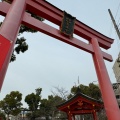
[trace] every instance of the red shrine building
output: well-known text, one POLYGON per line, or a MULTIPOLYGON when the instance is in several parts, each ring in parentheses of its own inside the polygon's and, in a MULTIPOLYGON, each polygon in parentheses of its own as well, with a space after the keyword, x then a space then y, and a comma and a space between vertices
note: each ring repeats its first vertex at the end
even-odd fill
POLYGON ((104 108, 103 103, 102 101, 99 101, 90 97, 86 95, 81 93, 79 89, 76 94, 71 98, 67 101, 57 106, 57 108, 61 111, 66 112, 66 113, 68 116, 68 120, 75 120, 75 116, 77 115, 88 114, 92 114, 94 119, 94 120, 98 120, 97 115, 96 113, 102 109, 104 108))

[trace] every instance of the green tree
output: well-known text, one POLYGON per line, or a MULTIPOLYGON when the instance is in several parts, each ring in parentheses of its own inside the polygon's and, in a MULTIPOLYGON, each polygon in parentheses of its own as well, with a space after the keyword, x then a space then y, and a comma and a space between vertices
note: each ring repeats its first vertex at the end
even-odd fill
MULTIPOLYGON (((27 32, 36 33, 37 31, 26 26, 22 25, 21 24, 20 28, 17 40, 16 39, 16 44, 15 44, 13 52, 11 58, 10 62, 12 62, 16 60, 16 54, 24 53, 24 52, 28 50, 28 44, 26 43, 26 39, 25 38, 21 36, 24 32, 27 32)), ((43 21, 44 19, 39 16, 38 16, 34 14, 29 11, 25 11, 31 14, 31 16, 39 20, 39 21, 43 21)), ((13 0, 1 0, 7 2, 11 4, 11 1, 13 0)), ((2 23, 2 21, 0 24, 1 27, 2 23)))
POLYGON ((53 119, 59 115, 57 114, 61 115, 58 117, 63 117, 61 116, 65 113, 59 111, 56 107, 58 105, 65 101, 66 100, 64 100, 60 97, 56 95, 57 96, 50 95, 49 94, 48 99, 43 99, 41 100, 40 109, 40 114, 44 116, 45 117, 47 118, 45 119, 49 119, 50 116, 52 119, 53 119))
POLYGON ((54 96, 58 96, 64 100, 65 100, 69 99, 67 98, 69 94, 69 93, 65 88, 57 86, 52 87, 55 89, 53 90, 51 90, 51 91, 53 95, 54 96))
POLYGON ((6 120, 5 113, 4 113, 0 111, 0 120, 2 117, 2 120, 6 120))
MULTIPOLYGON (((81 84, 80 83, 79 87, 81 91, 81 93, 82 93, 88 96, 96 99, 99 100, 101 99, 101 95, 100 90, 98 86, 92 83, 90 83, 89 86, 88 86, 81 84)), ((78 87, 74 86, 71 88, 71 94, 70 93, 69 98, 73 96, 72 95, 74 95, 77 91, 78 87)))
POLYGON ((10 114, 15 116, 19 114, 21 111, 22 102, 21 104, 22 96, 22 94, 18 91, 12 91, 11 93, 6 95, 4 99, 0 101, 0 108, 6 113, 8 117, 7 117, 8 119, 10 114))
POLYGON ((29 114, 29 116, 33 119, 34 119, 39 115, 35 115, 37 114, 37 110, 39 106, 41 99, 41 94, 42 88, 37 88, 35 91, 37 92, 35 93, 28 94, 25 98, 25 101, 28 105, 29 106, 29 110, 32 111, 31 117, 29 114))

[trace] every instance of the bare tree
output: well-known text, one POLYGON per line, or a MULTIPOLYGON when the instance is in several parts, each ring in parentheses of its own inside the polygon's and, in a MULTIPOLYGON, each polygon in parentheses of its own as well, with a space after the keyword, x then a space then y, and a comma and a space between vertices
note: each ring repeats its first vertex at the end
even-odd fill
POLYGON ((68 98, 69 93, 70 94, 65 88, 57 86, 52 87, 56 90, 51 90, 51 91, 54 96, 58 96, 62 98, 63 100, 67 100, 68 98))

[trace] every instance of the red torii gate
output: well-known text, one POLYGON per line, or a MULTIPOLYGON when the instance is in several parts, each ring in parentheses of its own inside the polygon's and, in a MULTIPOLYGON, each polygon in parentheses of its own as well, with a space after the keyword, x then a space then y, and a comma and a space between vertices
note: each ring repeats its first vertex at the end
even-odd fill
POLYGON ((61 24, 63 15, 63 11, 62 11, 44 0, 13 0, 12 4, 11 5, 5 2, 0 2, 0 14, 4 16, 6 16, 1 28, 0 29, 0 89, 2 86, 5 75, 9 62, 13 49, 19 29, 20 25, 23 24, 34 29, 35 29, 48 35, 58 39, 73 46, 92 54, 95 67, 98 78, 99 84, 103 99, 106 112, 109 120, 120 120, 120 113, 119 109, 114 93, 105 64, 103 59, 105 59, 109 61, 112 61, 112 57, 108 54, 102 51, 101 51, 100 47, 101 47, 105 49, 110 49, 112 42, 113 44, 113 40, 103 35, 77 20, 76 20, 74 29, 74 33, 85 39, 89 41, 89 45, 75 38, 71 38, 71 39, 64 36, 60 33, 60 30, 58 30, 46 24, 39 21, 32 17, 29 13, 25 12, 27 10, 48 20, 58 25, 59 27, 61 24))

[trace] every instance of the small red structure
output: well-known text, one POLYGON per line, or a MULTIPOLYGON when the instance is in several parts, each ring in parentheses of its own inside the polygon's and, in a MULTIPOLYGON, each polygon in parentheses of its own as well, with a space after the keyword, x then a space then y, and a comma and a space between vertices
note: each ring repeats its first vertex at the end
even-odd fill
POLYGON ((96 112, 101 111, 99 110, 103 109, 103 105, 102 101, 99 101, 92 98, 88 96, 85 96, 87 95, 81 93, 80 90, 79 90, 72 98, 65 102, 57 106, 57 108, 61 111, 66 112, 68 116, 68 120, 72 120, 73 119, 75 120, 75 115, 88 114, 92 114, 94 119, 94 120, 98 120, 96 112))
POLYGON ((87 52, 91 54, 92 55, 96 71, 101 92, 104 104, 108 119, 111 120, 120 120, 120 111, 115 96, 110 80, 104 61, 104 59, 110 61, 112 61, 112 56, 105 52, 100 49, 100 47, 105 49, 109 49, 110 48, 112 43, 113 43, 113 39, 109 38, 86 25, 78 20, 75 21, 74 28, 74 34, 75 34, 87 40, 88 40, 89 44, 86 43, 73 37, 70 38, 65 36, 61 34, 60 30, 46 24, 34 18, 28 13, 25 11, 29 11, 32 13, 42 17, 59 26, 60 27, 62 22, 63 16, 63 11, 44 0, 10 0, 13 4, 9 4, 5 2, 0 2, 0 15, 6 16, 5 17, 5 19, 0 29, 0 89, 1 89, 7 69, 16 40, 19 30, 21 24, 23 24, 27 26, 57 39, 61 41, 71 45, 77 48, 87 52))

